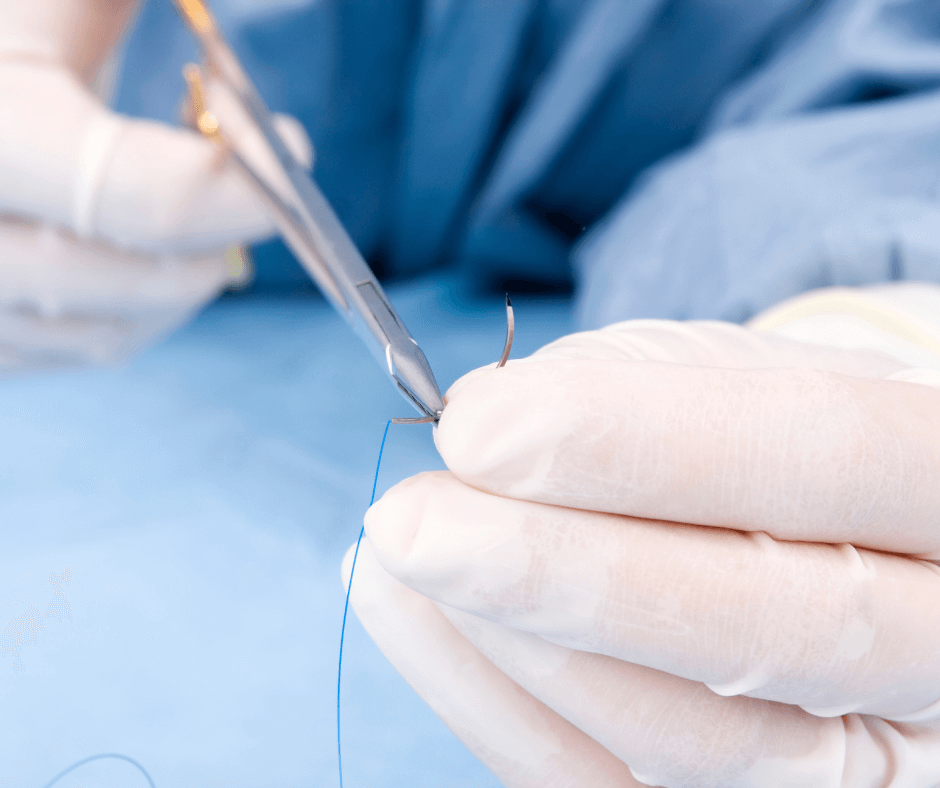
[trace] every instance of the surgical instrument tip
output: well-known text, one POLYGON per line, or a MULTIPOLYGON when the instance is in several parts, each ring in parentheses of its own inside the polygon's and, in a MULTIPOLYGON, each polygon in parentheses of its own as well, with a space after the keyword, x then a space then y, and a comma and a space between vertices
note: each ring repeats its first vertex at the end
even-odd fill
MULTIPOLYGON (((505 344, 500 358, 495 368, 496 369, 503 367, 508 359, 512 346, 514 335, 514 312, 509 294, 507 292, 506 297, 507 329, 507 334, 505 344)), ((391 422, 397 424, 411 424, 438 423, 443 412, 441 409, 432 416, 413 418, 392 418, 391 422)))
POLYGON ((392 418, 391 422, 395 424, 411 424, 438 423, 440 416, 443 411, 439 411, 436 415, 416 418, 392 418))
POLYGON ((385 369, 404 398, 418 411, 420 419, 436 420, 444 406, 436 380, 424 354, 409 333, 379 283, 322 192, 276 131, 270 112, 213 18, 208 0, 174 0, 202 48, 204 70, 192 65, 184 71, 191 95, 191 124, 225 151, 229 160, 258 194, 287 243, 330 302, 365 342, 376 361, 385 369))

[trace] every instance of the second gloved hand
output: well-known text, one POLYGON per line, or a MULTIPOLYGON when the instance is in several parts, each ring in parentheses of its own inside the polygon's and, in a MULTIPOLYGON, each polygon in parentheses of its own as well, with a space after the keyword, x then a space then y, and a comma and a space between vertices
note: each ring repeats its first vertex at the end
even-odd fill
POLYGON ((508 786, 642 785, 677 787, 928 788, 940 780, 940 618, 940 530, 940 392, 887 355, 803 344, 725 324, 639 321, 566 338, 501 370, 477 370, 451 388, 435 441, 451 472, 420 475, 393 488, 370 511, 351 598, 357 613, 383 651, 440 716, 508 786))
MULTIPOLYGON (((119 116, 109 111, 92 88, 136 6, 134 2, 101 3, 90 0, 0 0, 0 373, 39 367, 106 362, 121 358, 182 322, 240 274, 223 252, 233 244, 263 238, 274 231, 257 200, 212 144, 191 131, 119 116)), ((296 120, 281 118, 280 129, 293 149, 309 161, 310 145, 296 120)))

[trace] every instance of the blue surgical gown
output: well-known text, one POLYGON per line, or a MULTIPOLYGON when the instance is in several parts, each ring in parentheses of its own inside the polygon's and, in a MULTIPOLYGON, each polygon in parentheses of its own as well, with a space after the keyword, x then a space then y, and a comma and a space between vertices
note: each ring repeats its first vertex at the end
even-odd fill
MULTIPOLYGON (((370 262, 392 279, 451 267, 389 288, 391 298, 424 348, 442 385, 499 355, 504 327, 500 301, 466 296, 466 280, 512 288, 577 285, 577 312, 584 326, 635 316, 742 318, 806 287, 907 278, 938 279, 937 163, 940 158, 940 3, 903 0, 248 0, 213 0, 221 22, 272 107, 299 116, 317 147, 316 176, 370 262)), ((102 750, 126 753, 146 764, 158 786, 335 786, 336 648, 344 598, 337 566, 360 529, 385 420, 408 410, 337 315, 324 302, 259 298, 222 301, 166 342, 122 368, 5 382, 0 389, 0 614, 0 769, 5 785, 40 786, 68 764, 102 750)), ((395 675, 353 617, 347 630, 343 709, 346 785, 477 787, 497 785, 395 675)), ((179 68, 196 53, 169 0, 146 3, 126 46, 118 109, 174 122, 183 87, 179 68)), ((408 475, 438 465, 426 426, 392 430, 377 491, 408 475)), ((517 299, 517 356, 571 329, 567 302, 517 299)), ((259 247, 259 289, 291 291, 307 281, 281 248, 259 247)), ((143 786, 125 763, 98 763, 74 773, 64 785, 143 786)))
MULTIPOLYGON (((940 162, 940 4, 927 0, 379 0, 265 1, 219 0, 214 4, 224 28, 274 109, 294 114, 304 123, 317 149, 316 177, 373 266, 386 275, 401 276, 448 264, 486 286, 510 288, 578 286, 578 314, 588 327, 635 316, 743 319, 766 306, 810 287, 906 278, 937 280, 940 225, 935 186, 940 162)), ((193 49, 169 2, 148 3, 128 44, 118 109, 170 120, 182 90, 178 67, 193 49)), ((260 248, 260 286, 297 287, 304 277, 275 246, 260 248)))

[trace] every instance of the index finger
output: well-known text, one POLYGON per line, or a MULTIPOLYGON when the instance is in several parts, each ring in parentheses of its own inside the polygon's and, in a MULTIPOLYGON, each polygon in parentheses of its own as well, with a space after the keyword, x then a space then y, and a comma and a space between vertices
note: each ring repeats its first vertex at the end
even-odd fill
POLYGON ((778 539, 852 544, 935 559, 940 558, 940 483, 940 391, 918 384, 854 377, 810 368, 726 369, 659 362, 580 359, 541 360, 537 358, 472 378, 451 395, 435 436, 439 451, 454 474, 468 485, 502 496, 569 507, 664 520, 766 532, 778 539))

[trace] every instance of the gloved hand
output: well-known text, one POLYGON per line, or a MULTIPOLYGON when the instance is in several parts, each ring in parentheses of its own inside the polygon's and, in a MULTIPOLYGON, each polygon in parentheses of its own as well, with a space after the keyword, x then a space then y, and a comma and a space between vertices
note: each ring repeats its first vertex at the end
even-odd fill
POLYGON ((926 788, 940 783, 940 462, 940 371, 918 370, 879 352, 819 347, 727 324, 635 321, 565 338, 500 370, 476 370, 452 386, 434 439, 451 472, 421 474, 394 487, 368 512, 351 601, 371 636, 412 686, 507 786, 626 786, 796 788, 926 788))
MULTIPOLYGON (((109 111, 91 88, 113 66, 106 63, 137 4, 131 0, 0 0, 0 372, 27 368, 117 360, 176 325, 241 274, 222 254, 226 246, 271 234, 273 228, 253 194, 210 142, 187 130, 121 117, 109 111)), ((280 130, 292 150, 310 161, 309 140, 295 120, 280 118, 280 130)))

